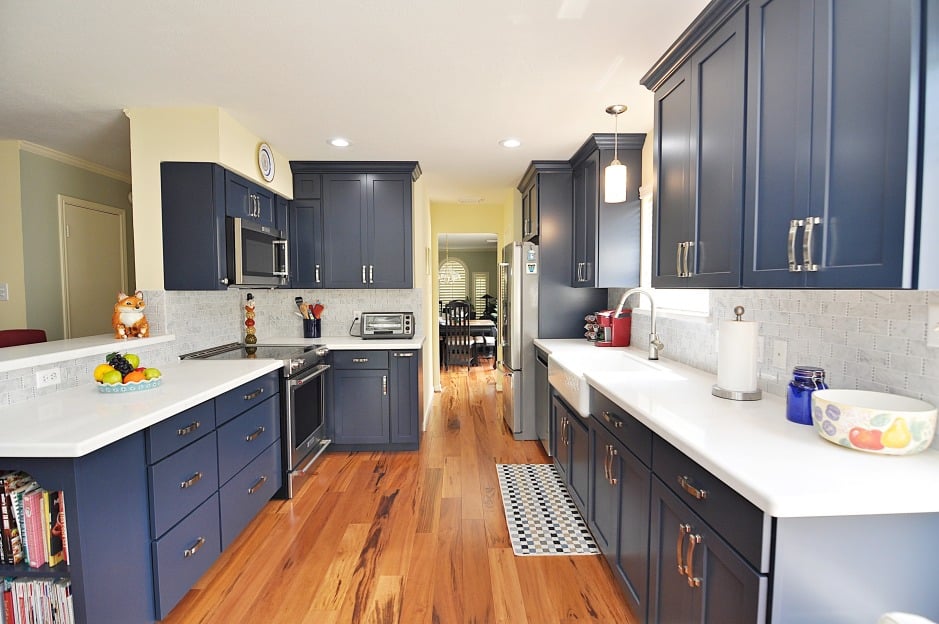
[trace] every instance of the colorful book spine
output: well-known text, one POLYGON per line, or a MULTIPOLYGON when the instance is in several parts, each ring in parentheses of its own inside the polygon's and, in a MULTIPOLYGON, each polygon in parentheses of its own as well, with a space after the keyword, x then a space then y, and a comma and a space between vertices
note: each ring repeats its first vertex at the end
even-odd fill
POLYGON ((66 504, 64 492, 60 491, 59 494, 59 521, 61 525, 62 554, 64 563, 68 566, 69 562, 68 535, 66 517, 66 504))
POLYGON ((3 611, 6 624, 15 624, 15 618, 12 586, 8 579, 0 582, 0 590, 2 590, 3 611))
POLYGON ((41 504, 42 492, 37 487, 24 496, 24 508, 26 517, 27 535, 27 548, 29 556, 29 566, 36 568, 46 564, 46 557, 42 532, 42 508, 41 504))
POLYGON ((48 560, 50 566, 58 565, 64 561, 63 543, 64 531, 64 513, 61 506, 65 493, 61 491, 49 492, 48 500, 49 504, 47 520, 49 541, 48 560))

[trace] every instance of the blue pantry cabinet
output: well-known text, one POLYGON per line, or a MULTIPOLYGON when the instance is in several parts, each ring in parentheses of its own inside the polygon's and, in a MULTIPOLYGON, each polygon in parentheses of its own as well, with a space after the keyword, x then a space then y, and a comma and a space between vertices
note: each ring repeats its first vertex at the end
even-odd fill
POLYGON ((921 108, 920 93, 931 61, 921 54, 925 0, 725 0, 711 3, 640 82, 655 92, 655 149, 656 181, 653 285, 669 287, 906 288, 933 281, 936 269, 924 261, 937 237, 927 225, 936 206, 922 201, 920 176, 922 127, 928 128, 927 107, 921 108))

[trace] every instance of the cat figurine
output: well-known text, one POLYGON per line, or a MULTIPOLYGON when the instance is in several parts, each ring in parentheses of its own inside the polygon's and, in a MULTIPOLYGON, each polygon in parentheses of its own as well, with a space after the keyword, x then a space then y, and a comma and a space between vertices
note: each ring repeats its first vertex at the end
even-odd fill
POLYGON ((131 296, 119 291, 112 318, 112 325, 115 331, 115 339, 125 339, 129 337, 147 337, 149 333, 149 325, 143 311, 146 307, 142 292, 138 290, 131 296))

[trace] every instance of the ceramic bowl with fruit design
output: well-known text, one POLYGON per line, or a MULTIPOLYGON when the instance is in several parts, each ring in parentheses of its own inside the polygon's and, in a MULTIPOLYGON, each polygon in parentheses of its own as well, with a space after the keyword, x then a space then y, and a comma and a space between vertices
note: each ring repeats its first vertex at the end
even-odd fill
POLYGON ((866 452, 891 455, 907 455, 921 452, 930 446, 936 433, 937 413, 936 407, 924 401, 887 393, 859 390, 837 389, 828 389, 812 392, 812 418, 815 429, 822 438, 845 447, 866 452))

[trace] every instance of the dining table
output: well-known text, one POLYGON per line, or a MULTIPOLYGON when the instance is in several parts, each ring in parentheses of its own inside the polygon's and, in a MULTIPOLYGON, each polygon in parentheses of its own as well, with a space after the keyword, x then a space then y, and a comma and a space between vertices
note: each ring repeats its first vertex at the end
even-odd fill
MULTIPOLYGON (((471 319, 469 322, 471 336, 479 336, 497 338, 497 327, 494 321, 490 319, 471 319)), ((439 321, 440 347, 440 355, 441 365, 445 365, 445 340, 447 327, 445 318, 440 316, 439 321)), ((493 354, 493 368, 496 368, 496 359, 493 354)))

